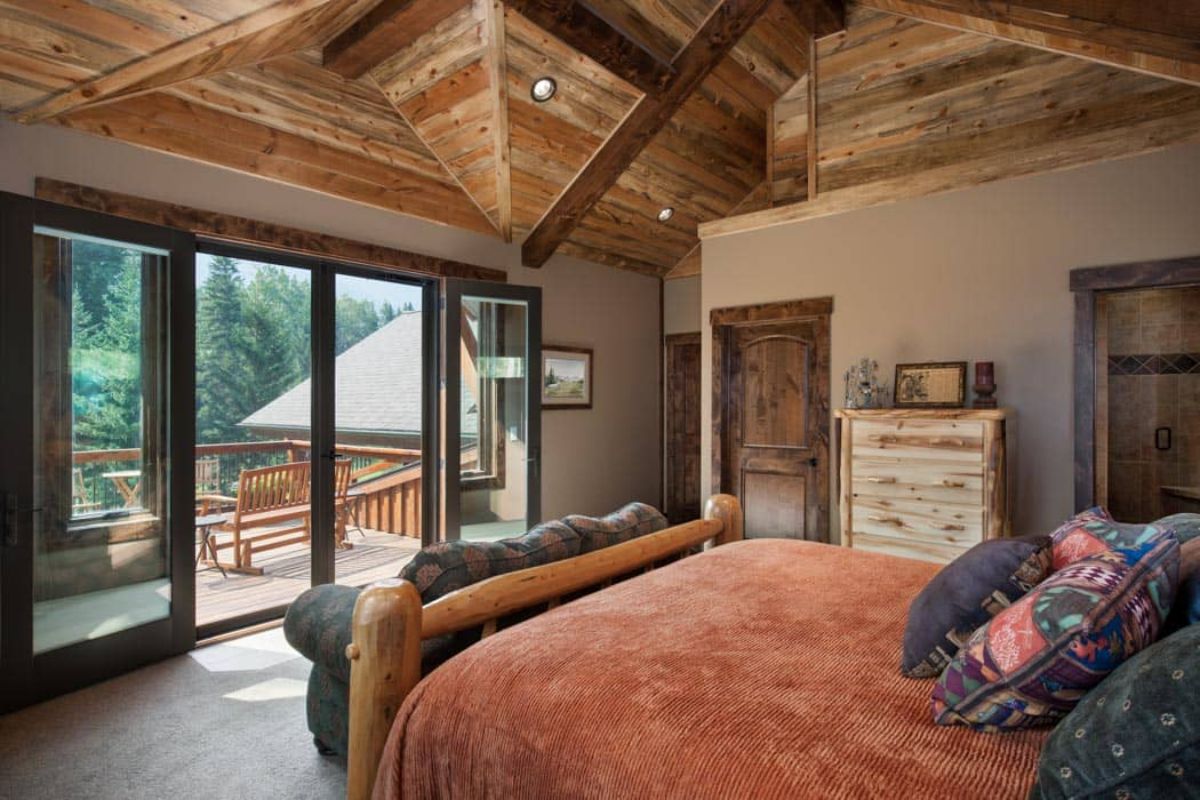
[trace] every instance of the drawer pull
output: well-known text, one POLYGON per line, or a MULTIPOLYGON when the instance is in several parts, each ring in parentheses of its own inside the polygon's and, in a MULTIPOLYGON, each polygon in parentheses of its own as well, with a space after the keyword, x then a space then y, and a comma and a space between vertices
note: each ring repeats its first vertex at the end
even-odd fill
POLYGON ((900 518, 888 516, 881 516, 874 515, 867 517, 870 521, 878 523, 895 525, 899 527, 903 527, 903 522, 900 518))
POLYGON ((944 487, 951 488, 965 488, 966 484, 962 481, 944 480, 943 479, 942 483, 944 487))
POLYGON ((867 477, 867 482, 874 484, 895 484, 898 480, 894 477, 867 477))

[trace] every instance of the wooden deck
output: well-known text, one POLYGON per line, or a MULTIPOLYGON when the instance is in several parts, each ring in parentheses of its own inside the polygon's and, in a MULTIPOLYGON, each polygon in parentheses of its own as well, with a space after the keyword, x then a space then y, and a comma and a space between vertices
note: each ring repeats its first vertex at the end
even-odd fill
MULTIPOLYGON (((196 577, 196 624, 203 625, 261 609, 288 604, 310 586, 310 557, 308 545, 294 545, 263 553, 255 559, 255 564, 264 568, 263 576, 251 576, 227 572, 223 578, 219 570, 201 565, 196 577)), ((336 583, 344 585, 361 586, 386 577, 394 577, 420 548, 420 539, 365 528, 363 536, 351 528, 349 539, 354 548, 336 551, 336 583)))

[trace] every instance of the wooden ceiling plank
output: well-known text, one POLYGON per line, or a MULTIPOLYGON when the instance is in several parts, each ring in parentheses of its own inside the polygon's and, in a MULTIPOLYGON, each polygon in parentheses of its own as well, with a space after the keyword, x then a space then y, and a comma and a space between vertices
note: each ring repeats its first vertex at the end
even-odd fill
MULTIPOLYGON (((644 96, 634 107, 540 220, 522 246, 523 263, 531 267, 541 267, 586 214, 614 184, 713 70, 767 9, 770 0, 725 0, 710 15, 675 60, 676 77, 659 96, 644 96)), ((805 0, 822 4, 825 0, 805 0)))
POLYGON ((58 119, 58 123, 72 128, 339 197, 444 224, 495 235, 492 224, 447 175, 442 182, 412 171, 386 168, 366 157, 325 147, 313 141, 248 120, 235 117, 162 93, 123 100, 98 108, 82 109, 58 119))
POLYGON ((132 87, 139 86, 146 90, 155 77, 170 72, 180 65, 198 58, 213 57, 224 49, 237 46, 241 41, 290 22, 298 17, 327 5, 332 0, 281 0, 275 3, 155 52, 150 55, 119 68, 25 110, 18 117, 19 121, 30 124, 48 120, 78 108, 113 100, 132 87))
POLYGON ((675 75, 671 63, 666 63, 596 13, 586 4, 577 0, 507 0, 507 5, 521 14, 531 22, 598 63, 615 75, 648 94, 660 94, 675 75))
POLYGON ((1065 12, 1046 13, 1061 7, 1080 15, 1088 5, 1077 1, 1004 3, 975 0, 863 0, 863 5, 873 9, 964 32, 968 32, 1200 87, 1200 34, 1194 20, 1180 12, 1174 17, 1155 17, 1147 4, 1121 4, 1127 6, 1137 5, 1141 10, 1131 9, 1130 13, 1139 13, 1143 29, 1122 28, 1111 21, 1106 23, 1065 12), (1162 32, 1174 23, 1174 35, 1162 32), (1029 8, 1036 5, 1046 10, 1029 8))
POLYGON ((488 54, 486 58, 489 67, 490 93, 493 103, 493 160, 495 169, 497 220, 499 230, 505 242, 512 242, 513 236, 511 161, 505 10, 501 0, 488 0, 487 19, 488 54))
POLYGON ((358 79, 398 51, 405 49, 444 20, 469 5, 469 0, 382 0, 325 46, 322 58, 324 67, 348 79, 358 79))

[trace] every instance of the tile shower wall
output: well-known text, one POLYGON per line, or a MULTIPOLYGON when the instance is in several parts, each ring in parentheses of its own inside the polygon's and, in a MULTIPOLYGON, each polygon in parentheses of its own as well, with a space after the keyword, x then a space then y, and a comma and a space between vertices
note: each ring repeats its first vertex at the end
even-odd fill
POLYGON ((1164 515, 1164 487, 1200 487, 1200 287, 1115 292, 1104 296, 1106 322, 1109 438, 1108 459, 1108 507, 1119 521, 1149 521, 1164 515), (1161 449, 1166 437, 1156 443, 1156 430, 1170 429, 1170 448, 1161 449))

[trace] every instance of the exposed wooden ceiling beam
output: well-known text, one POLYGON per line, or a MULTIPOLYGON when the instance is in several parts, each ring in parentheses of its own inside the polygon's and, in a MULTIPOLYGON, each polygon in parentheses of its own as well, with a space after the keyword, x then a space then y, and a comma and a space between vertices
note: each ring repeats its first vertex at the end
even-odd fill
MULTIPOLYGON (((545 263, 583 217, 616 182, 648 144, 759 18, 770 4, 770 0, 724 0, 710 15, 672 63, 676 75, 659 96, 647 95, 640 100, 548 210, 523 244, 522 257, 526 266, 538 268, 545 263)), ((830 0, 803 0, 809 3, 826 3, 830 0)))
POLYGON ((845 29, 845 2, 813 2, 809 0, 785 0, 785 4, 789 7, 814 38, 820 38, 837 33, 845 29))
POLYGON ((324 67, 348 79, 357 79, 394 54, 408 46, 468 4, 470 0, 381 0, 363 16, 325 46, 322 57, 324 67))
POLYGON ((660 94, 674 76, 674 69, 618 28, 612 25, 589 7, 587 3, 576 0, 507 0, 506 5, 522 14, 531 22, 597 62, 611 72, 647 94, 660 94))
POLYGON ((1193 85, 1200 85, 1200 3, 1120 2, 1116 0, 1021 0, 1001 2, 997 0, 862 0, 866 7, 922 21, 1193 85))
POLYGON ((269 34, 305 15, 333 4, 333 0, 280 0, 273 4, 157 51, 150 55, 54 96, 19 113, 17 119, 26 124, 41 122, 85 106, 93 106, 143 93, 211 72, 254 63, 271 55, 276 44, 269 34), (256 45, 243 52, 238 49, 240 45, 254 39, 256 45), (191 64, 193 68, 180 73, 180 67, 191 64))

